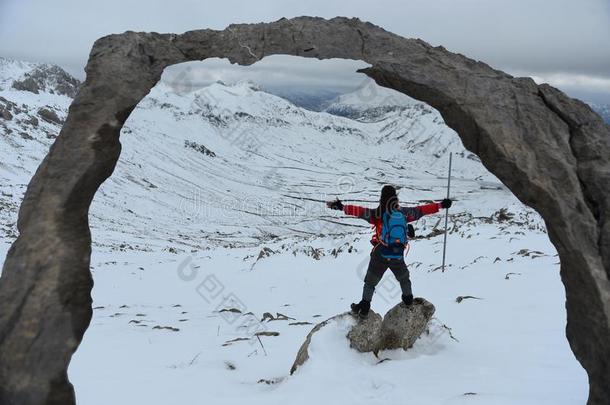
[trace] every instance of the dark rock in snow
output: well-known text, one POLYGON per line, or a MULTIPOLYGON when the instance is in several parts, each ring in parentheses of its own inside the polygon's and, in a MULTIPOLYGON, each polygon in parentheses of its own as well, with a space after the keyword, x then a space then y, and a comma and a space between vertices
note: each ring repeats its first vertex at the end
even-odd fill
POLYGON ((197 143, 193 141, 191 141, 185 140, 185 147, 192 149, 203 154, 211 157, 215 157, 216 155, 215 153, 203 145, 197 143))
POLYGON ((263 331, 255 333, 255 336, 273 336, 273 337, 281 335, 280 334, 280 333, 276 331, 263 331))
POLYGON ((314 335, 321 329, 332 323, 347 320, 353 322, 346 336, 351 348, 361 352, 372 352, 376 353, 380 350, 401 348, 406 349, 410 348, 420 335, 424 332, 429 321, 434 313, 434 305, 422 298, 416 298, 413 305, 407 308, 402 302, 389 311, 382 319, 381 315, 371 310, 366 318, 362 319, 348 312, 334 316, 318 324, 310 331, 298 352, 290 373, 294 374, 295 370, 309 359, 309 346, 314 335))
POLYGON ((18 120, 18 122, 23 128, 23 126, 27 126, 38 127, 39 124, 39 120, 34 116, 29 116, 26 118, 18 120))
POLYGON ((25 123, 32 125, 30 126, 37 127, 39 125, 39 121, 36 117, 32 116, 24 122, 27 122, 25 123))
MULTIPOLYGON (((165 67, 180 63, 219 57, 246 66, 272 54, 284 54, 322 59, 335 58, 362 60, 371 66, 360 70, 381 85, 400 91, 439 110, 446 124, 457 132, 465 146, 524 203, 538 211, 546 222, 548 233, 560 256, 562 280, 566 288, 567 336, 572 350, 589 375, 589 405, 606 404, 610 401, 610 205, 610 127, 590 107, 546 84, 537 85, 531 78, 517 78, 477 61, 416 39, 403 38, 370 23, 351 18, 300 17, 256 24, 235 24, 222 31, 207 29, 175 34, 128 32, 103 37, 95 42, 86 68, 87 78, 75 98, 63 129, 29 184, 20 209, 18 222, 19 236, 8 251, 0 281, 0 403, 75 404, 74 391, 67 374, 68 365, 92 318, 91 297, 89 206, 100 185, 111 175, 121 152, 119 135, 130 113, 160 79, 165 67)), ((22 86, 37 90, 31 81, 22 86)))
POLYGON ((63 122, 57 115, 54 111, 47 108, 40 108, 37 113, 44 120, 50 123, 57 124, 62 124, 63 122))
POLYGON ((9 121, 13 119, 13 116, 9 110, 5 108, 1 107, 0 108, 0 118, 9 121))
POLYGON ((38 94, 41 92, 46 92, 63 95, 73 98, 76 96, 80 85, 79 81, 70 75, 58 66, 45 64, 37 67, 30 72, 26 73, 24 78, 13 82, 12 87, 17 90, 26 91, 38 94))
POLYGON ((17 90, 27 91, 38 95, 41 90, 39 84, 36 80, 31 77, 27 77, 22 80, 18 81, 14 81, 12 87, 17 90))
POLYGON ((13 119, 13 113, 18 114, 19 114, 20 111, 16 108, 16 104, 0 96, 0 118, 9 121, 13 119))
POLYGON ((425 330, 428 323, 432 317, 435 311, 434 305, 422 298, 414 298, 413 305, 407 306, 401 302, 388 311, 384 317, 381 324, 380 337, 378 348, 380 350, 401 348, 405 350, 409 349, 421 335, 425 330))

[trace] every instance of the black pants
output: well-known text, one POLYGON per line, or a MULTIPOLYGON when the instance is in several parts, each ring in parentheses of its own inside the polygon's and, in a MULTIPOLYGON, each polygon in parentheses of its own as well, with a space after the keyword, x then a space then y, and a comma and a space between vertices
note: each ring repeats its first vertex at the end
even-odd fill
POLYGON ((411 282, 409 276, 409 271, 403 258, 393 259, 388 259, 381 256, 376 246, 371 253, 370 261, 364 281, 363 294, 362 299, 371 302, 375 289, 375 288, 382 278, 385 271, 390 268, 400 285, 403 295, 408 295, 412 294, 411 282))

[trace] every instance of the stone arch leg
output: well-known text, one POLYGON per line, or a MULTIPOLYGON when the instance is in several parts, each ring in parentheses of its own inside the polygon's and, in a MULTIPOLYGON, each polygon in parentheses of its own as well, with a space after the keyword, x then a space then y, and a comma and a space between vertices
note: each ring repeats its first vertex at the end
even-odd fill
POLYGON ((86 68, 87 78, 72 105, 63 129, 30 182, 19 213, 18 227, 20 234, 7 255, 0 283, 0 404, 74 404, 74 392, 67 378, 67 366, 90 321, 92 280, 89 270, 91 239, 88 224, 88 208, 98 187, 112 173, 120 152, 119 133, 130 112, 158 81, 164 68, 171 64, 222 56, 246 66, 273 54, 328 58, 361 59, 373 66, 362 71, 384 85, 426 102, 440 111, 446 123, 458 133, 467 149, 477 154, 488 169, 503 181, 522 202, 535 208, 545 219, 550 237, 561 257, 561 276, 566 288, 568 321, 567 336, 575 355, 588 372, 590 383, 589 404, 610 404, 610 232, 608 186, 610 182, 610 127, 582 103, 547 85, 538 86, 530 79, 515 78, 481 63, 416 40, 403 38, 356 19, 301 17, 264 24, 233 25, 222 31, 204 30, 187 32, 182 35, 128 32, 103 38, 95 42, 86 68))

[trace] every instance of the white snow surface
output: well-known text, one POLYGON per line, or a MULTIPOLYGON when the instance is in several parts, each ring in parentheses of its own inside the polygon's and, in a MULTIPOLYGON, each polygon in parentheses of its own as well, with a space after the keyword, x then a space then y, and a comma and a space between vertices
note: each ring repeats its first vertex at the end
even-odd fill
MULTIPOLYGON (((539 216, 520 202, 468 152, 434 109, 396 93, 394 104, 369 100, 358 105, 358 96, 346 95, 340 101, 359 110, 361 120, 304 110, 249 83, 218 84, 184 95, 161 81, 137 107, 121 132, 122 154, 114 173, 97 192, 90 213, 93 242, 92 258, 94 317, 68 370, 79 404, 304 404, 315 402, 334 404, 584 404, 588 394, 586 374, 574 357, 565 336, 565 292, 559 276, 559 260, 539 216), (370 228, 362 221, 325 208, 323 201, 339 197, 345 202, 374 207, 382 184, 396 184, 402 204, 413 205, 445 196, 448 151, 455 153, 447 271, 441 273, 442 234, 412 241, 408 259, 415 295, 425 297, 436 306, 435 320, 411 350, 364 354, 351 350, 345 336, 348 324, 331 323, 313 337, 309 360, 290 377, 289 370, 304 337, 316 323, 347 310, 351 302, 359 300, 370 249, 370 228), (288 319, 260 322, 264 312, 285 314, 288 319), (278 336, 255 336, 255 332, 279 332, 278 336), (479 297, 456 302, 458 295, 479 297)), ((41 120, 37 127, 24 122, 46 105, 64 119, 71 99, 47 93, 33 94, 10 89, 10 82, 36 65, 15 63, 0 65, 0 96, 21 107, 11 120, 0 120, 0 256, 2 261, 16 235, 16 213, 26 185, 61 128, 41 120)), ((372 309, 383 314, 401 299, 398 285, 389 271, 377 288, 372 309)), ((423 218, 416 224, 418 235, 428 235, 444 218, 441 213, 423 218)))
POLYGON ((24 61, 20 61, 6 58, 0 57, 0 89, 5 90, 11 87, 13 81, 22 79, 25 74, 35 69, 38 65, 34 63, 24 61))

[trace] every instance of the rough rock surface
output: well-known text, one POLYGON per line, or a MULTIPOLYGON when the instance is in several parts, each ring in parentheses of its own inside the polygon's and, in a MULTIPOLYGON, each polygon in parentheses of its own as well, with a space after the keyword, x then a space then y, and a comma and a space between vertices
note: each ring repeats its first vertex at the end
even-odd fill
POLYGON ((62 123, 61 119, 57 116, 56 112, 47 108, 40 108, 37 112, 38 115, 44 120, 48 122, 56 124, 60 124, 62 123))
POLYGON ((86 69, 87 77, 74 100, 63 129, 30 182, 19 212, 19 236, 7 254, 0 285, 0 403, 47 404, 73 404, 75 396, 65 370, 91 319, 90 232, 87 219, 89 205, 100 184, 112 174, 121 150, 119 132, 130 113, 160 78, 164 68, 172 64, 218 57, 244 65, 252 64, 269 55, 282 54, 310 57, 360 59, 372 66, 361 70, 381 85, 400 91, 437 108, 447 124, 458 133, 467 149, 478 155, 484 165, 510 188, 521 201, 537 210, 546 221, 549 236, 560 254, 562 279, 566 287, 567 337, 576 356, 589 374, 591 405, 610 403, 610 294, 610 136, 610 128, 588 106, 547 85, 538 85, 528 78, 516 78, 476 61, 415 39, 405 39, 359 19, 298 17, 269 23, 232 25, 221 31, 207 29, 187 32, 181 35, 127 32, 102 38, 95 42, 86 69))
POLYGON ((348 312, 334 316, 318 324, 309 332, 299 350, 290 371, 292 375, 299 366, 303 365, 309 358, 309 348, 312 338, 319 330, 333 322, 348 318, 354 322, 346 336, 350 343, 350 347, 360 352, 375 352, 375 354, 380 350, 402 348, 408 350, 424 331, 435 310, 434 305, 422 298, 416 298, 413 305, 407 308, 402 302, 393 308, 383 317, 377 313, 371 310, 366 318, 362 319, 348 312))
POLYGON ((426 329, 428 323, 432 317, 435 311, 434 305, 422 298, 414 298, 413 305, 407 307, 403 302, 399 303, 387 312, 382 321, 381 326, 378 346, 379 350, 394 349, 401 348, 405 350, 411 348, 416 341, 426 329))
POLYGON ((21 80, 17 80, 13 82, 12 87, 18 90, 27 91, 37 94, 42 91, 47 91, 51 93, 56 93, 61 95, 65 95, 72 98, 76 96, 80 82, 59 67, 54 65, 41 65, 31 72, 27 73, 25 77, 21 80))
POLYGON ((9 120, 9 121, 13 119, 13 116, 9 110, 1 106, 0 107, 0 118, 4 119, 5 120, 9 120))
POLYGON ((13 119, 13 114, 10 112, 12 111, 16 113, 20 111, 16 108, 16 104, 0 96, 0 118, 1 118, 8 121, 13 119))
POLYGON ((347 335, 347 337, 350 342, 350 347, 360 352, 372 352, 377 350, 379 342, 382 319, 381 315, 371 310, 366 319, 358 319, 356 324, 351 328, 347 335))
POLYGON ((36 117, 32 116, 31 116, 26 120, 24 121, 25 123, 30 125, 34 127, 38 127, 39 123, 39 121, 36 117))

